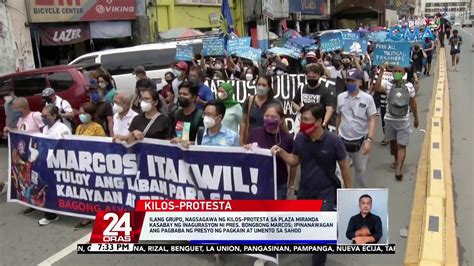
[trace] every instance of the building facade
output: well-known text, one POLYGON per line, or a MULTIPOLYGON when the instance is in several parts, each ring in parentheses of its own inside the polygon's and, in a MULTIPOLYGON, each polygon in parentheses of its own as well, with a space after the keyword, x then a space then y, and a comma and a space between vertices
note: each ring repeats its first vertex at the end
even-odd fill
POLYGON ((0 74, 8 72, 27 70, 35 68, 32 45, 30 35, 30 30, 27 24, 28 19, 27 18, 26 6, 24 1, 12 1, 0 0, 0 44, 1 42, 0 49, 2 53, 2 62, 0 62, 0 74))
POLYGON ((297 30, 306 34, 310 34, 310 33, 329 29, 330 11, 330 0, 302 0, 300 1, 289 1, 289 11, 291 15, 292 21, 294 25, 297 30))
MULTIPOLYGON (((159 39, 159 33, 167 31, 174 28, 186 28, 197 29, 203 32, 210 31, 221 27, 221 10, 222 0, 146 0, 146 11, 149 19, 150 27, 150 35, 151 41, 155 41, 159 39)), ((230 7, 234 24, 234 28, 239 34, 243 34, 244 28, 243 11, 242 0, 229 0, 230 7)))
POLYGON ((137 15, 137 4, 140 4, 140 0, 114 1, 74 0, 25 0, 26 6, 37 67, 62 64, 66 64, 78 56, 88 52, 110 48, 129 46, 133 44, 132 37, 132 27, 137 15))
POLYGON ((442 14, 448 19, 452 21, 461 21, 464 19, 469 17, 470 7, 470 2, 461 0, 444 0, 440 1, 432 0, 421 0, 422 11, 421 11, 424 16, 433 16, 438 13, 442 14))

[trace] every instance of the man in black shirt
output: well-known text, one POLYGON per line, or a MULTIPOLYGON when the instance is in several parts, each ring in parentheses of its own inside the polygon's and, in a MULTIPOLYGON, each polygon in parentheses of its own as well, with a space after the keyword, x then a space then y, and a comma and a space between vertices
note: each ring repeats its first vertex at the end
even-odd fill
POLYGON ((319 103, 325 107, 326 113, 322 125, 324 128, 328 125, 333 115, 335 108, 336 97, 329 87, 329 83, 327 81, 323 83, 320 78, 324 73, 324 69, 322 65, 316 64, 310 64, 306 66, 306 76, 308 84, 303 87, 301 94, 297 93, 292 103, 293 107, 298 112, 302 106, 306 104, 313 103, 319 103))
POLYGON ((375 244, 379 241, 383 234, 382 227, 382 223, 380 217, 371 213, 372 204, 372 200, 371 195, 365 194, 359 197, 359 203, 360 213, 351 217, 347 228, 346 235, 347 238, 353 241, 354 244, 375 244))
POLYGON ((179 93, 178 102, 180 109, 175 112, 173 119, 173 124, 174 134, 175 138, 172 139, 171 143, 181 143, 185 147, 191 144, 195 141, 198 129, 203 126, 202 110, 197 108, 195 102, 198 96, 198 92, 199 88, 195 86, 190 82, 187 81, 182 83, 179 87, 179 93))

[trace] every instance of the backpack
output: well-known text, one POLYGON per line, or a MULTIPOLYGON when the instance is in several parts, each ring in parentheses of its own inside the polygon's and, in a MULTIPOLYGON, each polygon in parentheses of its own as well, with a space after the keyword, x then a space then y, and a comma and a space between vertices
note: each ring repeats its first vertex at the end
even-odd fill
POLYGON ((395 117, 404 117, 408 114, 409 108, 410 99, 411 99, 408 89, 404 82, 401 86, 397 86, 394 84, 389 93, 387 97, 387 107, 389 114, 395 117))

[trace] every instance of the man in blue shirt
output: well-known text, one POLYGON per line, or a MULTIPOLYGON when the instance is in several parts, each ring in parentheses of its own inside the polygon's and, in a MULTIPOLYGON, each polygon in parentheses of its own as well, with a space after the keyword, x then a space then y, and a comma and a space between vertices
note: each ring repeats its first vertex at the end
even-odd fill
POLYGON ((199 109, 203 109, 203 106, 208 102, 215 99, 211 89, 203 83, 204 78, 204 74, 200 68, 196 66, 192 66, 189 71, 188 77, 188 81, 190 81, 195 87, 199 87, 198 97, 196 101, 198 110, 199 109))
MULTIPOLYGON (((203 122, 205 127, 200 145, 213 146, 240 146, 238 134, 222 125, 222 121, 224 117, 226 108, 224 104, 220 101, 212 100, 207 103, 204 108, 203 117, 203 122)), ((199 139, 199 135, 197 138, 199 139)))
MULTIPOLYGON (((293 166, 301 165, 301 178, 298 193, 298 199, 319 199, 323 201, 322 211, 335 211, 337 189, 341 187, 340 182, 335 173, 336 169, 336 162, 340 167, 345 188, 352 188, 352 183, 350 170, 344 145, 341 139, 337 136, 326 131, 322 126, 326 111, 324 106, 318 103, 310 103, 304 105, 301 109, 301 118, 300 131, 295 140, 292 154, 277 146, 272 147, 271 151, 285 161, 288 165, 293 166)), ((326 259, 326 254, 313 254, 313 266, 321 266, 325 265, 326 259)))

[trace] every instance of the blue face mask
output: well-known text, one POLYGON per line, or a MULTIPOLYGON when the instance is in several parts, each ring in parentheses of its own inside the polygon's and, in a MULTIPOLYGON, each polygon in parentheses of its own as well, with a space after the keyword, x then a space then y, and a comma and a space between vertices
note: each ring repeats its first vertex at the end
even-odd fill
POLYGON ((352 93, 356 91, 357 89, 357 84, 355 83, 349 83, 347 84, 346 85, 347 91, 350 93, 352 93))
POLYGON ((13 115, 15 118, 16 119, 20 118, 22 115, 23 114, 19 111, 15 111, 14 110, 13 115))
POLYGON ((91 102, 96 103, 100 101, 100 96, 98 92, 96 91, 91 91, 90 94, 91 102))

